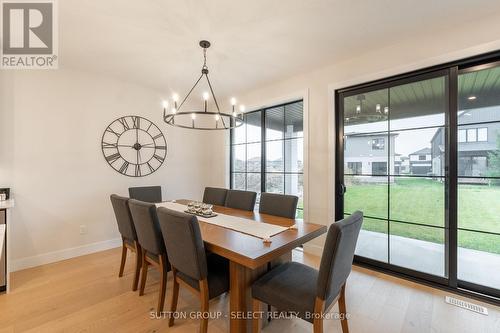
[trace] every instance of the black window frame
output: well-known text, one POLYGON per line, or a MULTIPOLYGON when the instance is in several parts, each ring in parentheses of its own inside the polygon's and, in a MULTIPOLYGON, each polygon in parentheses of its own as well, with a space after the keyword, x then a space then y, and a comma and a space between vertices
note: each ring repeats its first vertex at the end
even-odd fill
POLYGON ((360 84, 335 90, 335 184, 335 220, 341 220, 344 215, 343 206, 344 208, 343 196, 345 192, 344 175, 344 161, 343 152, 344 136, 343 129, 344 125, 343 112, 343 96, 385 88, 404 82, 412 82, 418 77, 431 76, 440 71, 447 73, 449 90, 448 109, 446 116, 447 125, 449 129, 446 138, 449 151, 446 157, 448 166, 445 174, 449 182, 446 195, 447 201, 445 211, 447 222, 446 228, 453 231, 446 234, 445 245, 448 259, 446 263, 449 278, 442 278, 406 268, 396 267, 392 265, 367 258, 356 256, 353 263, 424 284, 428 284, 435 287, 498 305, 500 304, 500 294, 499 290, 483 285, 458 279, 457 269, 458 241, 458 226, 457 222, 458 208, 458 181, 462 177, 458 175, 458 145, 464 143, 458 141, 458 130, 474 124, 459 124, 457 117, 459 106, 458 78, 460 74, 500 66, 500 50, 492 52, 445 63, 360 84))
MULTIPOLYGON (((230 141, 229 145, 230 157, 229 183, 232 190, 233 186, 233 174, 245 174, 245 188, 247 188, 246 178, 248 174, 260 174, 261 180, 261 185, 260 192, 266 192, 266 175, 283 175, 283 193, 286 193, 286 175, 295 175, 302 176, 304 181, 304 165, 301 172, 297 171, 286 171, 285 168, 286 161, 285 150, 285 145, 287 141, 304 139, 304 134, 301 136, 286 137, 285 135, 279 139, 267 139, 266 134, 266 111, 272 109, 283 107, 284 113, 283 126, 286 127, 286 107, 298 103, 302 103, 302 124, 304 124, 303 105, 304 99, 298 99, 293 101, 265 107, 246 112, 244 116, 246 118, 249 114, 260 113, 261 118, 260 122, 261 126, 261 138, 259 142, 247 142, 245 136, 245 142, 239 143, 233 143, 234 139, 234 130, 230 130, 230 141), (234 171, 233 158, 233 146, 242 145, 247 145, 254 143, 259 143, 261 146, 261 164, 260 171, 250 172, 245 168, 245 171, 234 171), (266 171, 266 144, 272 142, 283 142, 283 171, 266 171)), ((297 206, 297 215, 301 212, 303 216, 304 208, 297 206)), ((304 156, 301 157, 304 161, 304 156)))

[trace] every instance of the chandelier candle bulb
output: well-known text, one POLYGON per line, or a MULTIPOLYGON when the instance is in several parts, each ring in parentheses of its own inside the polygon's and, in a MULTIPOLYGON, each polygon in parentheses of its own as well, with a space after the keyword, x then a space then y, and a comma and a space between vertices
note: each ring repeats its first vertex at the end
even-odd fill
POLYGON ((244 105, 240 105, 239 108, 239 109, 242 114, 245 110, 245 106, 244 105))
POLYGON ((230 101, 232 106, 233 106, 234 109, 235 104, 236 106, 237 101, 235 97, 232 97, 230 101))

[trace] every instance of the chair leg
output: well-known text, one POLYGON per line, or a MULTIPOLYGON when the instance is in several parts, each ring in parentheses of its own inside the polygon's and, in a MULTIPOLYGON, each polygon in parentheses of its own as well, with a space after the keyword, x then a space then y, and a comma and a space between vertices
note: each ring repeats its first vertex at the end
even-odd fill
POLYGON ((164 255, 159 255, 159 259, 160 281, 160 286, 158 304, 157 310, 157 314, 160 315, 163 310, 164 306, 166 291, 167 278, 166 265, 166 259, 164 255))
POLYGON ((339 309, 339 313, 341 317, 341 322, 342 332, 344 333, 348 333, 349 331, 348 326, 348 322, 346 316, 347 315, 345 297, 345 287, 346 285, 344 284, 341 289, 340 296, 338 302, 339 309))
POLYGON ((252 333, 260 333, 261 331, 261 320, 260 322, 261 303, 260 301, 256 299, 252 299, 253 316, 252 325, 252 333), (260 314, 255 314, 258 313, 260 314))
POLYGON ((127 248, 124 241, 122 241, 122 248, 121 261, 119 273, 119 277, 122 277, 123 275, 125 265, 126 261, 127 252, 127 248))
POLYGON ((199 282, 201 310, 203 317, 201 320, 200 325, 200 333, 207 333, 208 329, 208 316, 207 316, 209 309, 209 294, 207 278, 199 282))
POLYGON ((324 308, 324 301, 317 297, 315 301, 314 314, 315 314, 313 322, 313 332, 316 333, 323 333, 323 320, 322 316, 324 308))
POLYGON ((170 315, 168 325, 170 327, 174 325, 174 313, 176 312, 178 300, 179 290, 179 284, 177 280, 176 274, 176 270, 173 266, 172 268, 173 276, 173 285, 172 296, 170 304, 170 309, 169 311, 170 315))
POLYGON ((144 295, 144 291, 147 277, 148 268, 149 264, 146 260, 146 250, 143 250, 142 253, 142 264, 141 281, 139 293, 139 297, 140 296, 144 295))
POLYGON ((139 288, 138 287, 140 272, 142 264, 142 250, 138 242, 135 242, 136 254, 136 261, 134 277, 133 281, 132 290, 135 291, 139 288))

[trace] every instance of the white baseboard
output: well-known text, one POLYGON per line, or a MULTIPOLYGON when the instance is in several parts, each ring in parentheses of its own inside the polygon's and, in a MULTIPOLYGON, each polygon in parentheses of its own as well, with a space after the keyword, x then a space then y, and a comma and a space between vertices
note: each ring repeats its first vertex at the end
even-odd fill
POLYGON ((113 239, 89 244, 42 254, 30 257, 13 260, 9 263, 10 272, 13 272, 24 269, 38 266, 72 258, 105 250, 121 246, 122 242, 121 238, 113 239))

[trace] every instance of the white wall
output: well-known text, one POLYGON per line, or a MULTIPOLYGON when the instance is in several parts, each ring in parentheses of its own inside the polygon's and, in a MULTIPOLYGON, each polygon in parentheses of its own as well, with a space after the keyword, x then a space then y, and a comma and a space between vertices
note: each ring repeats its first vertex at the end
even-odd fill
MULTIPOLYGON (((308 101, 309 117, 307 133, 309 139, 304 151, 308 151, 308 162, 309 174, 305 176, 308 180, 306 190, 309 194, 305 209, 308 221, 325 225, 334 221, 334 141, 334 90, 340 88, 438 64, 494 50, 500 49, 500 41, 498 33, 500 29, 500 17, 491 17, 477 22, 464 21, 462 26, 445 27, 431 35, 410 36, 402 43, 378 50, 367 50, 362 54, 353 54, 352 59, 279 81, 267 84, 250 91, 235 93, 243 103, 256 107, 266 105, 283 100, 297 91, 308 91, 308 101)), ((320 253, 324 239, 323 237, 313 241, 305 247, 307 251, 320 253)), ((222 144, 215 146, 225 150, 214 153, 218 156, 228 153, 227 147, 222 144)), ((221 165, 218 169, 227 173, 227 166, 221 165)), ((221 142, 228 139, 221 137, 221 142)), ((218 179, 223 179, 222 174, 218 179)))
POLYGON ((0 186, 11 186, 16 203, 12 216, 12 247, 13 269, 21 268, 56 260, 116 245, 119 236, 109 200, 110 193, 126 195, 128 186, 151 185, 162 185, 164 198, 201 198, 203 187, 210 184, 210 171, 203 162, 208 158, 211 134, 169 127, 162 120, 161 95, 154 91, 129 83, 98 75, 65 69, 48 71, 1 71, 0 90, 0 186), (102 134, 107 125, 118 117, 132 114, 142 116, 151 120, 160 127, 167 139, 168 151, 166 160, 161 168, 152 175, 140 178, 133 178, 120 175, 105 162, 100 147, 102 134), (80 225, 87 225, 88 234, 80 235, 80 225))

